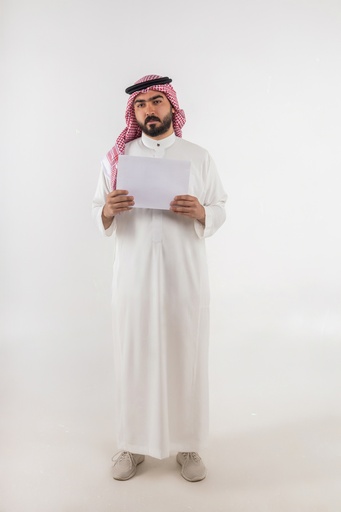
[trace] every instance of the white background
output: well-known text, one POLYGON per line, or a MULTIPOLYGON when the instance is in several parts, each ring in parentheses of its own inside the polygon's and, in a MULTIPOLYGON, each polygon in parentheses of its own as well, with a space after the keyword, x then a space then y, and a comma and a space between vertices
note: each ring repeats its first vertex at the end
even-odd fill
MULTIPOLYGON (((101 238, 91 218, 91 203, 98 177, 100 160, 124 127, 125 88, 146 73, 170 76, 187 119, 182 136, 208 149, 215 160, 229 196, 227 224, 207 243, 212 291, 211 366, 211 449, 206 454, 215 487, 215 511, 226 510, 225 502, 235 511, 339 511, 341 505, 336 490, 340 468, 340 421, 341 243, 340 239, 341 5, 339 0, 273 0, 140 2, 61 0, 3 0, 0 5, 1 53, 1 165, 0 184, 1 218, 1 430, 3 489, 0 499, 0 512, 112 510, 114 481, 103 483, 114 448, 112 434, 112 356, 110 314, 110 288, 113 241, 101 238), (226 481, 213 472, 217 459, 226 481), (96 467, 96 478, 84 469, 96 467)), ((196 510, 207 510, 213 495, 207 479, 198 492, 196 510)), ((182 487, 177 510, 189 510, 193 497, 182 487)), ((133 497, 127 492, 124 511, 139 511, 133 497)), ((165 472, 160 489, 174 499, 165 472)), ((143 503, 149 511, 158 510, 146 491, 143 503)), ((147 481, 151 496, 156 496, 153 481, 147 481)), ((164 511, 170 501, 159 496, 164 511)))

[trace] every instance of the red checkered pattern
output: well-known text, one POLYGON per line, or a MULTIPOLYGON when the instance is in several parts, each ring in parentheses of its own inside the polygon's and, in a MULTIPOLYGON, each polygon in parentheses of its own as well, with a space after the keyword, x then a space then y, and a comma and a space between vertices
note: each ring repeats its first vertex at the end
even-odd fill
MULTIPOLYGON (((114 146, 107 154, 107 157, 111 167, 111 179, 112 189, 116 190, 117 170, 118 156, 125 153, 125 144, 141 136, 141 130, 136 121, 134 110, 134 100, 137 95, 152 90, 160 91, 165 94, 172 105, 175 111, 173 115, 173 126, 176 137, 182 137, 182 128, 186 121, 185 113, 179 106, 175 90, 173 88, 170 84, 163 85, 155 85, 131 94, 128 101, 125 115, 126 123, 126 127, 118 137, 114 146)), ((159 75, 147 75, 140 79, 135 83, 140 83, 160 77, 159 75)))

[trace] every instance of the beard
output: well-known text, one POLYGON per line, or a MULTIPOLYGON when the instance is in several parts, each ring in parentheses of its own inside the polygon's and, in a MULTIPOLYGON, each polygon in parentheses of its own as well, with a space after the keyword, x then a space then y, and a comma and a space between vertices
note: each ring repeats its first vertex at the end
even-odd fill
POLYGON ((155 137, 163 134, 168 131, 172 124, 172 110, 161 120, 155 116, 151 116, 147 117, 144 123, 137 122, 142 131, 147 135, 151 137, 155 137), (158 121, 159 123, 158 125, 154 124, 146 124, 150 121, 158 121))

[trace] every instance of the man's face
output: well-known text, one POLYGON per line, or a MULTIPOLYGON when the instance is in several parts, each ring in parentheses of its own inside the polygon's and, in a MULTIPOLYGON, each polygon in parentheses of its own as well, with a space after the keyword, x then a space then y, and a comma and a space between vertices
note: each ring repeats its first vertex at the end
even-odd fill
POLYGON ((142 93, 137 96, 134 101, 134 111, 137 122, 143 132, 149 136, 158 139, 164 138, 173 133, 172 116, 174 110, 166 96, 162 92, 150 90, 146 93, 142 93))

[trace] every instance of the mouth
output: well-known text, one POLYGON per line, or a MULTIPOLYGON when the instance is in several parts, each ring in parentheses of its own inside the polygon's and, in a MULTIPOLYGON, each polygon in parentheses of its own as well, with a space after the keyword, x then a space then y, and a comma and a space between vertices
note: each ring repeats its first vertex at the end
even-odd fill
POLYGON ((160 120, 156 118, 150 118, 152 119, 147 119, 145 122, 145 124, 155 124, 156 122, 160 122, 160 120))

